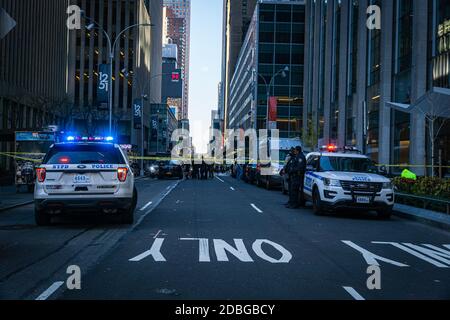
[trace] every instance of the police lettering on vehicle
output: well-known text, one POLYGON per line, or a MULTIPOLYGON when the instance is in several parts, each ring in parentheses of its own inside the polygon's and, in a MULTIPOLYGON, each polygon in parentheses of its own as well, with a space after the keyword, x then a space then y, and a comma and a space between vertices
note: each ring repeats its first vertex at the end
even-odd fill
POLYGON ((105 164, 95 164, 91 166, 93 167, 91 168, 96 169, 113 169, 113 165, 105 164))
POLYGON ((53 165, 53 169, 68 169, 69 167, 69 165, 53 165))

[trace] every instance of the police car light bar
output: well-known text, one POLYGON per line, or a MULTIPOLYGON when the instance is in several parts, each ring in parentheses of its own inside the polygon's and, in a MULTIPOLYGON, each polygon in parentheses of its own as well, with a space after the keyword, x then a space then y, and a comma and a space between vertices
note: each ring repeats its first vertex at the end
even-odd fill
POLYGON ((110 136, 106 137, 100 136, 88 136, 90 137, 85 136, 79 137, 81 136, 67 136, 66 139, 67 142, 101 142, 103 141, 108 142, 113 142, 114 140, 114 138, 110 136))
POLYGON ((321 147, 320 150, 321 151, 326 151, 332 153, 332 152, 336 152, 338 151, 338 147, 335 145, 333 145, 329 144, 331 145, 326 145, 321 147))

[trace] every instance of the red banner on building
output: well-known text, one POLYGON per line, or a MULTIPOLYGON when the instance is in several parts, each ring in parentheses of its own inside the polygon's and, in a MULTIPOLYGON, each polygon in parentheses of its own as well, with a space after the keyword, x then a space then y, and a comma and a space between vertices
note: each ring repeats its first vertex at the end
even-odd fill
POLYGON ((272 122, 276 122, 277 120, 277 98, 275 97, 270 97, 269 100, 269 121, 272 122))

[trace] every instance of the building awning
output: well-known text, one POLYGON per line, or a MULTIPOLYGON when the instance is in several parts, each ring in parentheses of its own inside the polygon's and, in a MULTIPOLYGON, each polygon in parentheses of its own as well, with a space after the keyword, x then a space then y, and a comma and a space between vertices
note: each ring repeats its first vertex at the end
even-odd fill
POLYGON ((417 100, 414 104, 404 104, 392 102, 387 102, 388 106, 396 110, 408 113, 412 113, 417 112, 423 113, 429 116, 435 116, 445 118, 450 118, 450 89, 437 87, 434 87, 424 95, 417 100))

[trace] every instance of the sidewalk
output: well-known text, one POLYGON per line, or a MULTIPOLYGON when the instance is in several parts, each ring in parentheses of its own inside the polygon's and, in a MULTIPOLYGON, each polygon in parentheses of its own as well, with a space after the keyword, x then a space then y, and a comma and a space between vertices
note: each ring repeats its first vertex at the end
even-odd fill
POLYGON ((394 209, 394 214, 400 217, 420 222, 449 231, 450 231, 450 215, 434 211, 424 209, 406 205, 400 204, 395 204, 394 209))
POLYGON ((16 193, 16 186, 0 186, 0 212, 8 210, 22 205, 29 204, 33 202, 33 193, 27 193, 25 187, 22 188, 20 193, 16 193))

